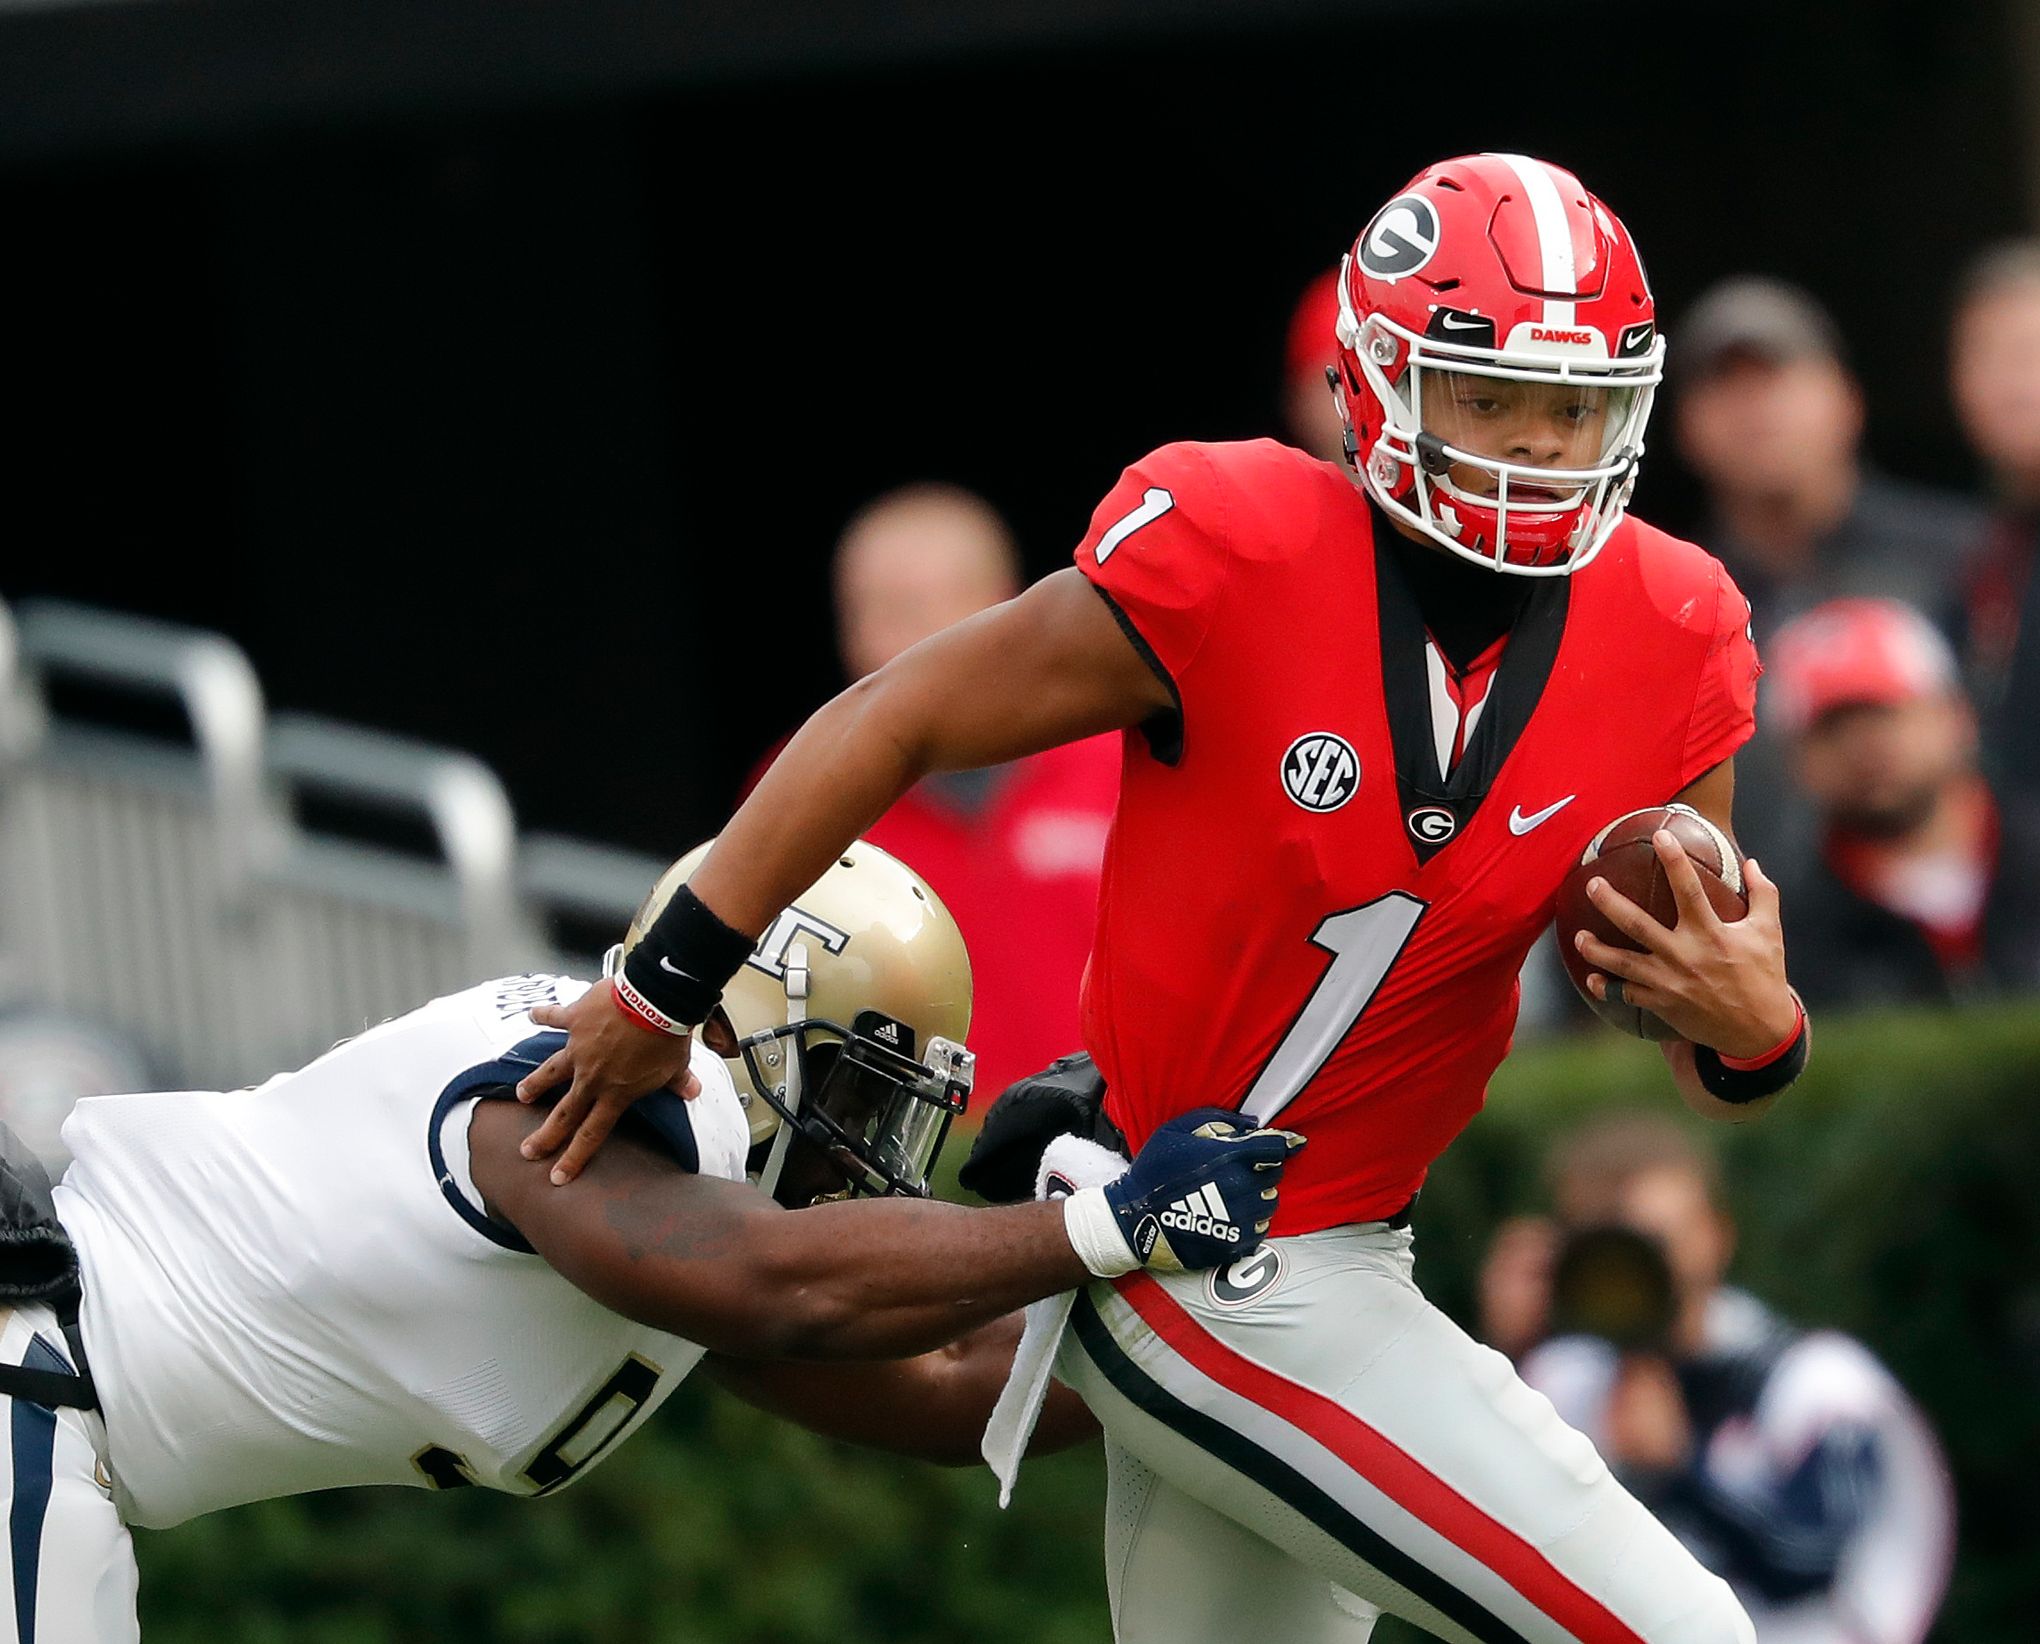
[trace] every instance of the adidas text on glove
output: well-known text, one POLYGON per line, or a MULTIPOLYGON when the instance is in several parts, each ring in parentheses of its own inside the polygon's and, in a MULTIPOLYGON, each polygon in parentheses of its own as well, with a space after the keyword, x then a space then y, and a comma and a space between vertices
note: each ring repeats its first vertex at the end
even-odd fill
POLYGON ((1274 1213, 1282 1169, 1303 1138, 1291 1132, 1254 1128, 1240 1114, 1208 1107, 1175 1118, 1156 1131, 1122 1177, 1103 1187, 1084 1190, 1065 1201, 1065 1224, 1073 1247, 1089 1271, 1099 1277, 1115 1277, 1143 1266, 1169 1272, 1221 1266, 1257 1249, 1274 1213))

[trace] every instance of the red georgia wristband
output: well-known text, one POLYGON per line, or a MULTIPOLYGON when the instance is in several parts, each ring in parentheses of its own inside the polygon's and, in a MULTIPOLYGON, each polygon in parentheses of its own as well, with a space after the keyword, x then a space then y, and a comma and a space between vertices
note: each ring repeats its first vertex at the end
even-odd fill
POLYGON ((1780 1059, 1792 1049, 1806 1028, 1807 1015, 1804 1007, 1795 994, 1795 1021, 1790 1031, 1777 1045, 1755 1057, 1744 1059, 1717 1054, 1722 1065, 1731 1070, 1742 1072, 1755 1071, 1770 1065, 1780 1059))
POLYGON ((674 1036, 684 1036, 692 1031, 690 1026, 665 1015, 648 1001, 619 974, 609 979, 614 1001, 627 1019, 647 1031, 674 1036))

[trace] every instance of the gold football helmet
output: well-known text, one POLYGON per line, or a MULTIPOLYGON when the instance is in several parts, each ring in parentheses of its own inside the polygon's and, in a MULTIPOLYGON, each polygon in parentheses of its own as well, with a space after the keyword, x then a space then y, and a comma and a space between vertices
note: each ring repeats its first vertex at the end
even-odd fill
MULTIPOLYGON (((927 883, 892 855, 860 839, 771 924, 724 991, 720 1007, 735 1047, 724 1055, 749 1116, 753 1148, 772 1142, 758 1179, 768 1193, 776 1187, 792 1135, 801 1134, 831 1158, 857 1193, 926 1196, 928 1175, 954 1117, 965 1111, 975 1059, 962 1043, 972 1016, 972 982, 967 950, 954 919, 927 883)), ((612 972, 707 855, 712 840, 687 853, 661 875, 605 969, 612 972)))

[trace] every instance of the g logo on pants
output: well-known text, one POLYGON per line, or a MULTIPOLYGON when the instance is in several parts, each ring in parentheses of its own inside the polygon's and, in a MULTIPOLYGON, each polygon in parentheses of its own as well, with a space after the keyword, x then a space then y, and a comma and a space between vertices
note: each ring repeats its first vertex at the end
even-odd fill
POLYGON ((1246 1308, 1266 1296, 1279 1284, 1284 1272, 1284 1259, 1280 1248, 1273 1244, 1266 1244, 1254 1252, 1208 1274, 1206 1281, 1207 1299, 1216 1307, 1231 1310, 1246 1308))

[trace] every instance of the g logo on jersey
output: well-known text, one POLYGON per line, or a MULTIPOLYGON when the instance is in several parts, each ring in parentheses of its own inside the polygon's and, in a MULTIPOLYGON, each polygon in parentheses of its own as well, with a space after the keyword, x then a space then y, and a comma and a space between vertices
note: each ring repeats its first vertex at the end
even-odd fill
POLYGON ((1286 749, 1280 770, 1284 788, 1293 802, 1310 812, 1327 813, 1342 807, 1354 794, 1359 784, 1360 764, 1352 745, 1334 733, 1321 731, 1301 735, 1286 749))
POLYGON ((1265 1243, 1255 1252, 1209 1272, 1206 1279, 1207 1299, 1216 1307, 1227 1309, 1245 1308, 1269 1294, 1281 1280, 1284 1270, 1284 1260, 1280 1247, 1265 1243))
POLYGON ((1441 844, 1451 838, 1456 831, 1457 819, 1453 811, 1440 805, 1411 810, 1406 819, 1409 830, 1418 839, 1429 844, 1441 844))
POLYGON ((1381 279, 1397 279, 1414 273, 1429 263, 1438 249, 1440 234, 1435 210, 1430 201, 1418 195, 1403 195, 1389 201, 1376 215, 1362 235, 1358 247, 1358 260, 1368 273, 1381 279))

